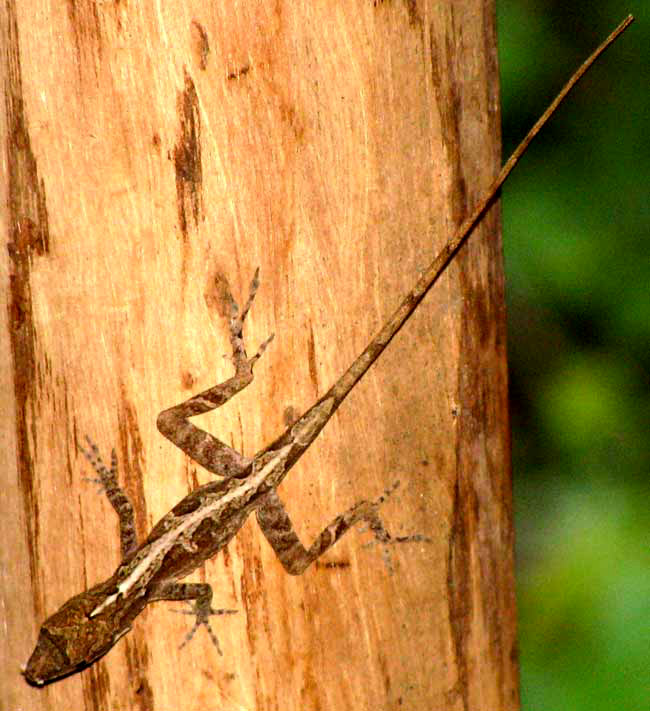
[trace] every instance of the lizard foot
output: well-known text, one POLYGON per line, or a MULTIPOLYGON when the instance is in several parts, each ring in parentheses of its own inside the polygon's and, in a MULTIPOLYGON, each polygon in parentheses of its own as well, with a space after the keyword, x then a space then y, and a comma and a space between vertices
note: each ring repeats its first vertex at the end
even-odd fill
POLYGON ((101 493, 106 493, 109 488, 116 482, 117 470, 117 456, 114 448, 111 453, 111 464, 110 469, 105 465, 100 455, 97 445, 86 435, 85 438, 89 449, 85 449, 78 441, 77 446, 79 450, 85 457, 98 475, 97 477, 84 477, 84 480, 97 484, 101 493))
POLYGON ((205 627, 219 655, 223 655, 218 639, 211 627, 209 621, 209 616, 232 614, 237 613, 237 610, 227 609, 215 609, 198 601, 192 604, 190 602, 191 610, 174 611, 183 614, 195 616, 195 623, 179 647, 182 648, 188 644, 200 626, 205 627))
POLYGON ((244 370, 252 370, 253 365, 261 356, 268 345, 275 338, 273 333, 260 345, 256 353, 249 359, 246 353, 243 335, 243 324, 249 312, 259 285, 259 268, 257 268, 250 286, 248 298, 240 314, 239 306, 228 291, 227 298, 230 303, 231 313, 229 326, 230 330, 230 338, 233 352, 232 359, 237 371, 244 370))
POLYGON ((403 536, 393 536, 385 527, 378 513, 379 508, 386 500, 399 486, 399 481, 397 481, 371 504, 369 512, 365 517, 368 525, 367 530, 371 531, 375 540, 365 543, 363 547, 369 547, 375 545, 380 545, 383 547, 382 556, 389 572, 391 575, 394 571, 388 547, 395 544, 419 542, 431 542, 431 539, 421 534, 414 534, 403 536))

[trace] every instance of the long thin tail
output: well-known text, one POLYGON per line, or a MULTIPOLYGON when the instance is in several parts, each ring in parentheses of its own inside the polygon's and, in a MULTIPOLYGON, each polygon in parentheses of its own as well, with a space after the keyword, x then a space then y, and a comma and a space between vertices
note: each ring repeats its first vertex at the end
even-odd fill
POLYGON ((407 321, 427 293, 439 278, 496 198, 501 187, 532 141, 576 84, 605 50, 611 45, 634 20, 631 14, 624 20, 576 71, 509 158, 492 184, 483 199, 438 254, 381 329, 330 390, 322 397, 276 440, 262 451, 274 450, 291 442, 295 446, 287 461, 287 471, 306 449, 332 414, 407 321), (308 433, 299 444, 294 441, 294 433, 302 427, 308 433), (325 415, 314 418, 315 411, 322 407, 328 401, 325 415), (314 421, 318 422, 318 426, 313 426, 314 421))
POLYGON ((436 282, 494 201, 501 187, 532 141, 576 84, 600 56, 634 20, 631 14, 624 20, 576 71, 509 158, 492 184, 483 199, 442 249, 382 328, 344 374, 322 399, 334 397, 336 408, 365 373, 407 321, 427 293, 436 282))

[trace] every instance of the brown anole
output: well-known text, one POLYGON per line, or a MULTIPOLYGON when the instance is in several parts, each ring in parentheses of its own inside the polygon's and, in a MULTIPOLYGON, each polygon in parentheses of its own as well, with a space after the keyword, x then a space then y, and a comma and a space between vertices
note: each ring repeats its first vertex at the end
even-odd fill
POLYGON ((332 387, 276 440, 249 459, 191 423, 190 417, 218 408, 253 381, 253 367, 272 338, 267 339, 252 358, 247 356, 241 331, 259 284, 257 272, 241 314, 231 295, 230 336, 235 374, 228 380, 160 413, 157 423, 160 432, 202 466, 224 479, 201 486, 189 494, 156 524, 144 542, 137 543, 132 505, 117 483, 117 460, 114 451, 110 467, 105 467, 93 442, 78 445, 98 474, 101 485, 119 517, 122 561, 109 579, 72 598, 44 622, 35 649, 22 672, 29 683, 41 685, 79 671, 97 661, 131 628, 132 622, 148 603, 161 600, 193 601, 194 626, 187 637, 187 642, 199 626, 205 626, 218 650, 219 644, 209 625, 209 616, 235 612, 211 607, 212 590, 209 584, 184 584, 179 581, 223 548, 237 533, 251 512, 255 511, 260 528, 288 573, 300 574, 334 544, 355 522, 366 521, 377 540, 383 544, 427 540, 420 535, 392 538, 379 519, 379 507, 391 490, 373 501, 361 501, 334 519, 308 548, 303 547, 278 496, 277 487, 333 415, 341 403, 398 332, 460 248, 493 201, 510 172, 531 141, 579 79, 603 51, 626 29, 633 19, 630 15, 576 72, 503 167, 484 199, 448 242, 375 337, 332 387))

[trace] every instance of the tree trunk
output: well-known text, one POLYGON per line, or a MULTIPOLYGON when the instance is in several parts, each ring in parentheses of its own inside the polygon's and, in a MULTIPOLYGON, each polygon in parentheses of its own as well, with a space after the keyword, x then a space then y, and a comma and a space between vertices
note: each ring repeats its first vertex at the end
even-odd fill
POLYGON ((40 0, 7 0, 2 9, 5 161, 5 230, 2 393, 7 406, 3 422, 2 600, 7 628, 0 704, 3 708, 148 709, 256 709, 518 709, 503 280, 498 209, 493 208, 440 282, 279 489, 302 540, 308 543, 334 515, 361 498, 375 498, 399 478, 401 485, 381 510, 386 526, 395 534, 424 533, 431 541, 393 546, 386 557, 356 528, 301 577, 288 577, 251 518, 227 549, 186 580, 212 583, 215 605, 240 611, 212 622, 225 654, 220 658, 203 629, 181 650, 191 619, 170 613, 179 603, 152 604, 115 648, 88 670, 39 690, 27 686, 17 670, 30 654, 41 622, 68 598, 110 575, 120 560, 116 515, 85 477, 93 474, 74 443, 89 434, 106 457, 117 447, 120 481, 134 502, 140 537, 187 492, 211 478, 155 430, 158 412, 231 375, 224 286, 242 301, 257 265, 262 282, 244 332, 251 352, 273 330, 276 336, 256 368, 256 380, 226 407, 195 422, 249 456, 270 441, 327 389, 367 342, 488 186, 498 169, 500 146, 494 3, 477 0, 388 2, 243 2, 45 3, 40 0))

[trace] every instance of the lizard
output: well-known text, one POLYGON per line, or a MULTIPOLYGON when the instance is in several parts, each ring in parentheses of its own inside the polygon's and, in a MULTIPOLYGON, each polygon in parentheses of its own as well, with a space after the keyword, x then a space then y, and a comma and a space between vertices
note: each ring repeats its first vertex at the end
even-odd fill
POLYGON ((419 534, 393 538, 379 517, 379 509, 397 484, 374 500, 362 500, 334 518, 307 549, 299 540, 276 490, 348 395, 397 334, 439 278, 497 197, 499 190, 529 144, 583 74, 634 19, 629 15, 578 69, 504 165, 484 197, 448 241, 375 336, 326 393, 276 439, 250 459, 194 425, 189 418, 218 408, 253 382, 253 368, 274 336, 267 338, 252 357, 247 356, 242 329, 259 285, 259 269, 254 275, 247 300, 241 312, 228 290, 226 298, 230 305, 229 332, 235 373, 232 377, 160 413, 156 421, 159 432, 207 470, 223 478, 194 489, 155 525, 144 542, 137 543, 133 506, 117 482, 117 456, 113 449, 110 466, 104 465, 96 445, 87 437, 86 445, 76 444, 98 474, 100 485, 118 515, 122 560, 110 578, 71 598, 42 624, 34 651, 21 672, 29 683, 40 686, 85 669, 107 653, 131 628, 134 619, 151 601, 190 601, 195 621, 182 646, 189 641, 200 626, 205 627, 219 654, 221 649, 208 620, 212 616, 232 614, 234 610, 212 608, 212 587, 206 583, 182 583, 178 582, 225 547, 254 511, 261 530, 288 574, 300 575, 358 522, 365 521, 377 541, 385 545, 430 540, 419 534))

